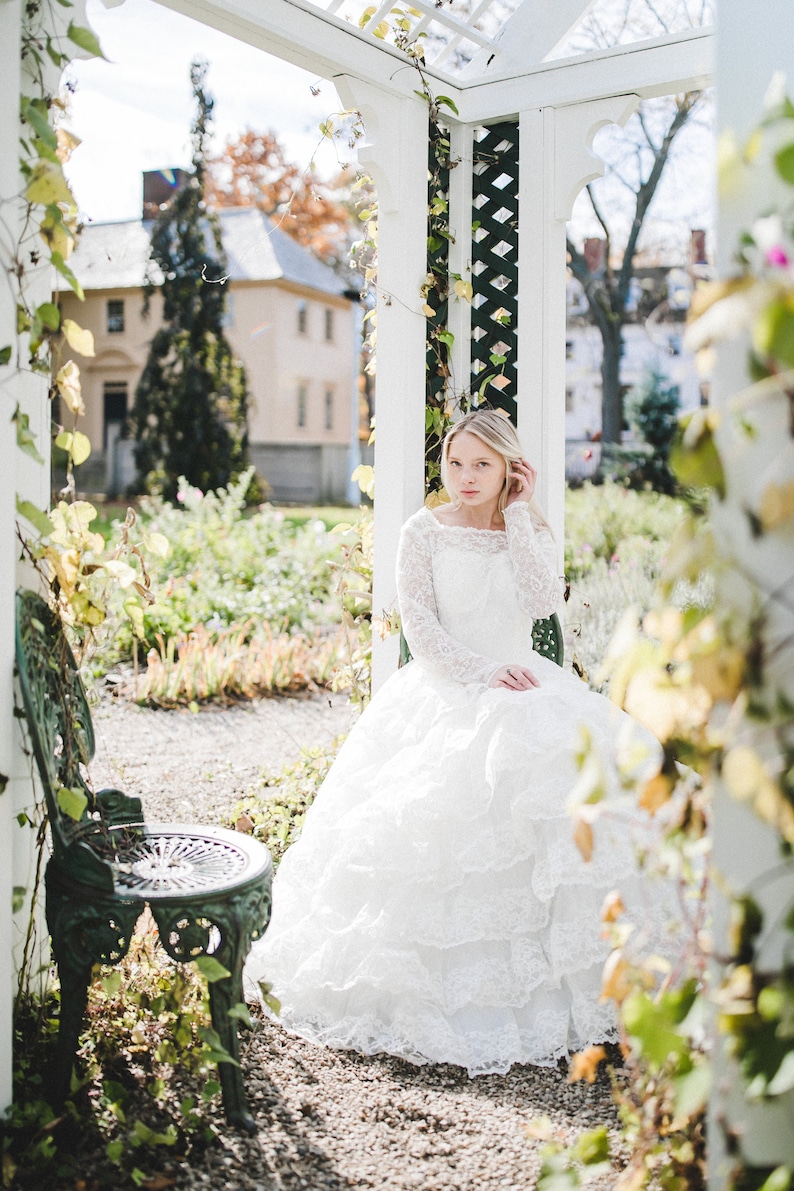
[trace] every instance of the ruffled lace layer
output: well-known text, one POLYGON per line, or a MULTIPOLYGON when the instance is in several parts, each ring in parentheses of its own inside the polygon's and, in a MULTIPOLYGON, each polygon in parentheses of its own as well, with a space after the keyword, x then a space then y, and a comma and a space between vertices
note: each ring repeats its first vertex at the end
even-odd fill
POLYGON ((452 1062, 475 1074, 506 1071, 515 1062, 549 1065, 582 1046, 615 1036, 611 1007, 600 1001, 601 972, 606 953, 599 920, 604 896, 617 885, 642 921, 661 923, 663 899, 637 871, 630 824, 642 825, 615 801, 614 817, 599 825, 593 859, 586 865, 572 841, 573 824, 565 806, 577 776, 572 755, 580 722, 585 722, 607 757, 627 716, 553 664, 534 655, 528 660, 541 681, 540 689, 520 694, 456 682, 413 663, 391 678, 354 728, 306 821, 302 838, 285 856, 275 884, 273 921, 265 937, 255 944, 246 968, 247 989, 255 995, 257 979, 267 980, 281 1001, 284 1024, 300 1034, 335 1047, 395 1054, 414 1062, 452 1062))

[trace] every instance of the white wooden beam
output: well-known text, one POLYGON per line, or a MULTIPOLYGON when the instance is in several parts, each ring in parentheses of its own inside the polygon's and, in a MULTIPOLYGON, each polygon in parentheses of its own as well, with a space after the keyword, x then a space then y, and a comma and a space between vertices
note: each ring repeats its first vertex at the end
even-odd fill
POLYGON ((467 123, 489 123, 504 118, 517 117, 519 112, 551 106, 557 107, 624 94, 636 94, 644 98, 702 88, 712 84, 714 76, 714 41, 712 32, 699 30, 673 38, 614 48, 600 53, 542 64, 510 77, 472 80, 461 86, 457 103, 460 120, 467 123))
MULTIPOLYGON (((449 191, 449 225, 451 237, 449 248, 449 272, 459 274, 464 281, 471 281, 472 240, 473 148, 473 127, 455 124, 450 129, 450 158, 456 163, 450 172, 449 191)), ((456 399, 469 389, 471 382, 471 303, 457 298, 450 292, 447 325, 455 337, 450 356, 450 394, 456 399)))
POLYGON ((163 5, 324 78, 333 81, 340 72, 378 86, 387 94, 410 95, 417 86, 416 70, 404 53, 387 43, 368 38, 355 26, 321 10, 307 0, 212 0, 156 0, 163 5))
POLYGON ((500 74, 522 72, 530 64, 540 63, 587 13, 597 0, 556 0, 552 5, 546 0, 524 0, 503 25, 497 38, 496 52, 486 49, 477 54, 464 72, 464 78, 474 79, 478 75, 485 76, 493 59, 500 74))
MULTIPOLYGON (((537 64, 516 73, 516 67, 528 62, 528 47, 516 29, 514 62, 503 67, 501 53, 486 77, 456 77, 430 65, 424 70, 433 88, 440 87, 456 103, 462 123, 488 122, 513 116, 531 108, 583 102, 622 93, 637 93, 644 98, 709 85, 713 77, 713 36, 711 30, 700 30, 553 62, 537 64)), ((156 0, 162 4, 331 81, 341 74, 375 85, 385 93, 408 96, 416 90, 416 71, 403 53, 387 43, 366 37, 357 27, 317 8, 310 0, 198 0, 156 0)), ((557 5, 546 5, 546 36, 550 38, 557 5)), ((566 21, 573 8, 565 0, 566 21)))

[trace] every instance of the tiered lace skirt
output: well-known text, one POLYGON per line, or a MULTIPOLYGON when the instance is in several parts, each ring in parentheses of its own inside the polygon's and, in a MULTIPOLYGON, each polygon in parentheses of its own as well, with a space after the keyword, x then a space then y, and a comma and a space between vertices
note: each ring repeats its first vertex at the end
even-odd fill
POLYGON ((607 815, 597 828, 594 854, 587 864, 575 846, 568 802, 578 775, 573 754, 584 722, 605 759, 613 755, 619 732, 634 725, 614 705, 544 658, 532 659, 542 687, 524 694, 459 684, 411 664, 389 679, 352 731, 306 819, 302 836, 286 855, 275 880, 273 919, 265 937, 254 945, 245 970, 247 993, 256 998, 258 980, 272 984, 285 1026, 300 1035, 333 1047, 395 1054, 415 1063, 443 1062, 461 1065, 471 1074, 507 1071, 513 1063, 549 1065, 585 1045, 615 1037, 613 1009, 601 1000, 601 973, 607 950, 600 916, 605 895, 618 886, 639 915, 658 914, 658 895, 637 868, 635 846, 624 814, 607 815))

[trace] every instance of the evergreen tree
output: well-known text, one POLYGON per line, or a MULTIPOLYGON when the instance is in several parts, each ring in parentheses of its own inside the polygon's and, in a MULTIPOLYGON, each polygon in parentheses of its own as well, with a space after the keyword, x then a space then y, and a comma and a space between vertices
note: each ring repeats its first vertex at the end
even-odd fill
POLYGON ((162 324, 152 339, 148 359, 136 390, 132 414, 140 489, 160 492, 169 501, 175 497, 180 475, 204 491, 225 486, 247 465, 247 388, 244 367, 234 356, 222 330, 226 291, 219 280, 227 270, 218 218, 204 201, 207 138, 212 116, 213 100, 204 87, 207 63, 193 62, 190 76, 198 111, 191 131, 193 173, 156 220, 152 235, 150 273, 161 275, 157 282, 163 299, 162 324))

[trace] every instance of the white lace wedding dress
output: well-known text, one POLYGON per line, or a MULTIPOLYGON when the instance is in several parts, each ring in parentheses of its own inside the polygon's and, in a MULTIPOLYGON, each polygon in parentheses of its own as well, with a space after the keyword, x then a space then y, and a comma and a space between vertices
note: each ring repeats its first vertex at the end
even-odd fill
POLYGON ((581 724, 586 724, 605 758, 614 754, 616 735, 629 718, 573 675, 532 652, 532 621, 557 609, 561 594, 553 540, 522 502, 507 509, 505 532, 445 526, 423 508, 404 526, 398 560, 398 593, 404 631, 415 660, 387 680, 351 732, 306 819, 301 839, 286 853, 275 881, 273 923, 249 955, 245 973, 247 992, 257 998, 256 980, 271 982, 285 1026, 311 1040, 367 1053, 388 1052, 416 1063, 449 1061, 475 1074, 505 1071, 515 1062, 549 1065, 585 1045, 614 1037, 613 1011, 599 999, 606 948, 600 918, 604 895, 618 885, 649 903, 654 899, 637 874, 634 846, 623 822, 598 826, 593 858, 586 864, 572 840, 573 822, 566 805, 578 775, 573 755, 581 724), (541 687, 522 693, 486 686, 493 672, 503 663, 527 664, 541 687))

